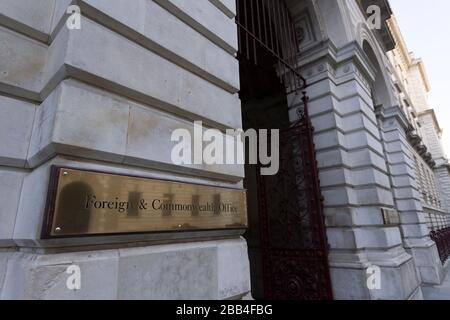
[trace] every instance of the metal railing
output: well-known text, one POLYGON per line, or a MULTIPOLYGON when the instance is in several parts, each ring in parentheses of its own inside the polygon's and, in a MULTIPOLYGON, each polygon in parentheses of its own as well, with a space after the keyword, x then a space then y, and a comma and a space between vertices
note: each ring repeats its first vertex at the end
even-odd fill
POLYGON ((447 261, 450 256, 450 227, 448 227, 443 229, 432 231, 431 230, 430 236, 432 240, 436 243, 441 261, 444 263, 447 261))
POLYGON ((300 73, 298 62, 299 45, 297 32, 288 8, 284 0, 237 0, 236 4, 237 8, 237 14, 236 21, 239 31, 238 38, 239 48, 238 55, 239 59, 246 59, 258 65, 257 48, 260 47, 268 52, 278 60, 280 78, 288 90, 288 92, 299 91, 307 87, 305 78, 300 73))

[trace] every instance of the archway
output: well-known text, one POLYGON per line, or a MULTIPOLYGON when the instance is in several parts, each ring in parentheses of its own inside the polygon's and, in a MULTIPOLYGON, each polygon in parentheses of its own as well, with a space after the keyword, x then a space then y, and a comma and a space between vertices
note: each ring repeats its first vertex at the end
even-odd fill
POLYGON ((372 98, 374 102, 374 107, 381 107, 387 108, 392 106, 392 100, 386 82, 385 76, 378 61, 377 57, 372 47, 367 40, 363 40, 363 50, 369 59, 369 60, 375 68, 376 73, 375 75, 375 79, 372 84, 371 89, 372 87, 372 98))
POLYGON ((244 186, 248 193, 249 231, 244 235, 248 244, 251 269, 252 294, 255 299, 270 299, 315 300, 331 298, 331 290, 328 265, 327 248, 322 212, 320 190, 318 186, 318 177, 312 141, 312 131, 306 109, 300 115, 300 120, 294 123, 290 122, 287 98, 289 92, 302 90, 303 79, 299 76, 295 60, 298 45, 288 10, 283 1, 243 0, 237 2, 240 46, 239 52, 241 84, 240 98, 242 102, 243 122, 244 129, 280 129, 280 170, 275 176, 261 176, 259 166, 246 165, 244 186))

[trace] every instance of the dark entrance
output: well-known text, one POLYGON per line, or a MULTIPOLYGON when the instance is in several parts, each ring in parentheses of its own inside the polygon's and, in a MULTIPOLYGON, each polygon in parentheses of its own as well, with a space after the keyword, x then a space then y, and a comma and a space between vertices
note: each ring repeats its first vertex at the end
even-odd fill
POLYGON ((327 245, 316 162, 315 158, 312 129, 308 115, 306 95, 301 99, 302 92, 307 87, 298 70, 296 62, 297 50, 295 31, 286 6, 283 0, 238 0, 239 52, 241 83, 240 96, 242 103, 244 129, 280 129, 280 170, 276 176, 261 176, 259 166, 247 165, 245 169, 246 177, 244 185, 248 192, 249 229, 245 236, 248 242, 252 282, 252 295, 256 299, 320 300, 332 298, 329 273, 327 245), (297 95, 298 100, 303 101, 297 112, 289 109, 287 100, 288 94, 297 95))

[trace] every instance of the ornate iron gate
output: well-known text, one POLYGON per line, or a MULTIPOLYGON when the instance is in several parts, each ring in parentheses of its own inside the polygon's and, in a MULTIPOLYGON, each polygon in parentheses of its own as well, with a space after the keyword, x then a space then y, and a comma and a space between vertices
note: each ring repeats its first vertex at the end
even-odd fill
POLYGON ((436 243, 439 255, 442 262, 444 265, 450 256, 450 227, 446 227, 446 228, 431 231, 430 236, 432 240, 436 243))
POLYGON ((308 99, 304 91, 307 87, 305 79, 300 74, 298 64, 298 51, 299 47, 295 30, 288 8, 283 0, 237 0, 237 24, 239 28, 239 59, 247 59, 258 65, 256 50, 262 48, 278 59, 278 73, 287 90, 287 94, 299 94, 303 91, 303 105, 299 112, 297 121, 280 133, 280 172, 275 176, 258 176, 258 193, 263 263, 264 291, 266 298, 273 299, 313 300, 332 299, 328 261, 328 248, 323 213, 323 201, 320 190, 317 165, 313 140, 313 131, 308 112, 308 99))

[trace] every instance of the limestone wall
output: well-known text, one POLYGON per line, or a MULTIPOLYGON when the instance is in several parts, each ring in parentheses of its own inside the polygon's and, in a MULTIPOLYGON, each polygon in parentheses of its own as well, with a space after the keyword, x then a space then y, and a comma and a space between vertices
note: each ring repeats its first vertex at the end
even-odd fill
POLYGON ((171 163, 169 143, 172 130, 179 128, 193 129, 192 120, 202 120, 207 127, 222 129, 241 127, 241 109, 237 93, 239 89, 239 66, 235 56, 237 45, 234 1, 224 0, 183 1, 179 0, 79 0, 27 0, 21 1, 5 0, 0 3, 0 145, 0 250, 0 290, 2 298, 207 298, 220 299, 244 296, 250 289, 246 244, 236 232, 187 233, 169 238, 154 236, 119 237, 52 243, 39 240, 47 192, 50 166, 55 164, 125 174, 241 189, 244 172, 243 166, 176 166, 171 163), (65 289, 65 264, 77 263, 85 270, 86 288, 76 294, 65 289), (68 30, 66 10, 71 3, 82 8, 81 30, 68 30), (13 253, 19 248, 45 248, 35 254, 13 253), (50 245, 55 254, 44 254, 50 245), (162 242, 172 243, 160 246, 152 246, 162 242), (131 249, 138 244, 143 248, 131 249))

